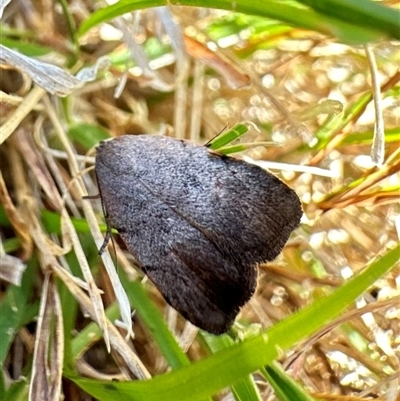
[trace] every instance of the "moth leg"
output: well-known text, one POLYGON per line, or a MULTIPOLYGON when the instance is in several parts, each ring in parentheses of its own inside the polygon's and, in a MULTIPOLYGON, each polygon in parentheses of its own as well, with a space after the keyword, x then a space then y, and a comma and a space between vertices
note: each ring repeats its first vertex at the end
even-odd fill
MULTIPOLYGON (((111 239, 111 227, 107 222, 107 228, 106 235, 105 237, 102 245, 98 251, 98 254, 100 257, 108 245, 111 239)), ((82 197, 82 199, 87 200, 92 200, 101 199, 101 195, 100 193, 96 195, 87 195, 82 197)), ((106 216, 104 208, 104 206, 102 203, 103 211, 104 215, 106 216)))
POLYGON ((111 227, 108 223, 107 225, 107 229, 105 237, 103 243, 98 252, 98 254, 100 257, 108 245, 111 239, 111 227))
POLYGON ((87 200, 93 200, 100 199, 101 197, 100 193, 96 195, 87 195, 82 197, 82 199, 87 200))

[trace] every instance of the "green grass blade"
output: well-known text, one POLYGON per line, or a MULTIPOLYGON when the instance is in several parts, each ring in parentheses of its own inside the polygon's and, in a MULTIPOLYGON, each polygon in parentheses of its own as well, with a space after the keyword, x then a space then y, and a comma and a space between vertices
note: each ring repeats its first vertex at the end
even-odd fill
MULTIPOLYGON (((43 208, 41 215, 42 223, 47 232, 57 234, 61 234, 61 217, 59 213, 54 212, 44 209, 43 208)), ((72 217, 71 220, 76 231, 81 234, 85 234, 90 233, 90 228, 86 220, 72 217)), ((107 232, 107 224, 99 224, 100 228, 102 232, 107 232)), ((113 229, 112 232, 118 232, 113 229)), ((89 199, 85 201, 90 201, 89 199)))
POLYGON ((299 2, 307 5, 311 7, 316 11, 320 13, 359 26, 363 26, 367 25, 381 31, 385 31, 394 38, 400 39, 400 14, 399 10, 387 7, 377 2, 368 0, 296 0, 299 2))
MULTIPOLYGON (((99 340, 103 337, 103 334, 99 327, 96 323, 93 322, 88 325, 75 336, 71 342, 71 361, 76 360, 81 357, 90 346, 95 342, 99 340)), ((112 321, 116 320, 120 315, 119 307, 118 304, 114 303, 107 308, 105 312, 108 319, 112 321)))
POLYGON ((0 399, 3 401, 25 401, 29 399, 28 397, 29 391, 29 383, 27 378, 25 377, 21 377, 20 379, 12 383, 10 387, 8 389, 4 396, 0 393, 0 399))
POLYGON ((358 25, 354 23, 354 18, 348 15, 338 15, 339 19, 317 13, 313 10, 294 2, 285 2, 276 0, 264 1, 237 0, 234 4, 227 0, 216 0, 212 1, 202 0, 190 0, 182 1, 172 0, 167 3, 163 0, 122 0, 117 3, 101 9, 92 14, 89 18, 82 23, 78 31, 78 36, 82 35, 94 26, 133 11, 151 7, 156 7, 168 5, 175 5, 222 9, 274 19, 302 29, 314 30, 329 36, 337 36, 345 42, 364 43, 378 39, 383 36, 399 38, 400 33, 393 30, 392 21, 395 17, 397 11, 390 8, 388 12, 378 12, 366 28, 365 23, 358 20, 358 25), (389 21, 389 26, 385 25, 389 21))
POLYGON ((174 337, 166 325, 164 320, 161 314, 154 304, 149 298, 140 282, 128 282, 121 272, 121 280, 126 291, 131 303, 136 310, 136 312, 147 327, 151 334, 170 366, 174 368, 177 368, 189 365, 190 362, 187 356, 179 346, 174 337))
POLYGON ((113 401, 117 397, 122 397, 127 401, 155 401, 161 398, 165 401, 175 401, 178 394, 180 400, 195 401, 212 395, 224 388, 237 382, 263 366, 269 364, 278 357, 279 350, 287 350, 301 340, 311 335, 320 329, 328 322, 339 316, 345 308, 349 306, 379 278, 399 262, 400 244, 379 258, 375 259, 365 270, 329 295, 321 299, 297 313, 285 319, 259 335, 249 338, 205 359, 184 368, 176 370, 154 378, 148 381, 140 381, 113 383, 72 377, 70 378, 86 391, 102 401, 113 401))
POLYGON ((277 363, 273 363, 264 368, 260 369, 274 390, 275 394, 280 401, 315 401, 315 399, 307 394, 293 379, 289 377, 287 373, 277 363))
MULTIPOLYGON (((261 395, 251 375, 247 376, 230 387, 235 397, 236 401, 261 401, 261 395)), ((205 340, 210 349, 215 353, 232 346, 234 343, 232 337, 226 334, 224 335, 216 336, 209 334, 205 332, 202 332, 205 340)))

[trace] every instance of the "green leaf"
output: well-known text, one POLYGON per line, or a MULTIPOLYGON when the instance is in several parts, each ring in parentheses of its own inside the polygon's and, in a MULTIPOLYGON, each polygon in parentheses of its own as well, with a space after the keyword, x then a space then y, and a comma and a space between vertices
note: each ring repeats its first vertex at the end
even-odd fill
MULTIPOLYGON (((42 210, 41 215, 42 222, 47 232, 52 233, 61 234, 61 217, 59 213, 48 211, 50 210, 42 210)), ((74 227, 78 233, 90 233, 90 227, 85 219, 76 218, 72 217, 71 220, 74 227)), ((101 224, 100 227, 102 232, 107 232, 107 224, 101 224)), ((113 232, 117 232, 114 229, 113 232)), ((84 201, 89 201, 88 199, 84 201)))
POLYGON ((219 150, 230 143, 247 133, 249 129, 247 125, 243 124, 238 124, 231 129, 230 129, 218 135, 206 144, 207 147, 214 150, 219 150))
POLYGON ((30 298, 32 294, 34 279, 37 269, 37 263, 33 259, 28 265, 23 275, 22 279, 21 286, 11 285, 7 288, 6 292, 0 303, 0 366, 3 366, 11 344, 18 330, 34 318, 38 312, 38 304, 29 305, 30 298))
POLYGON ((0 203, 0 226, 4 226, 9 227, 11 226, 11 224, 4 209, 4 208, 0 203))
POLYGON ((31 42, 27 42, 20 40, 10 39, 1 35, 3 34, 0 31, 1 43, 2 45, 15 50, 27 56, 32 57, 38 57, 46 55, 50 53, 54 52, 54 50, 48 47, 36 44, 31 42))
POLYGON ((92 148, 97 145, 103 140, 109 139, 110 137, 109 133, 103 128, 99 126, 91 124, 82 123, 72 126, 68 131, 68 135, 73 139, 80 144, 86 149, 88 150, 92 148))
POLYGON ((19 238, 15 237, 13 238, 12 238, 4 240, 3 245, 4 252, 9 254, 10 253, 17 251, 19 249, 20 249, 21 244, 19 238))
POLYGON ((27 378, 22 376, 18 380, 13 382, 4 395, 0 393, 1 398, 0 399, 3 401, 25 401, 29 399, 29 383, 27 378))

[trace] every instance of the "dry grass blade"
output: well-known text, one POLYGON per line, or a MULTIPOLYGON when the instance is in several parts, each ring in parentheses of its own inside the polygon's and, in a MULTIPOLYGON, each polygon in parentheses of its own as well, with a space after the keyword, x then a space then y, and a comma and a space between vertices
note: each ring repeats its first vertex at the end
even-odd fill
POLYGON ((18 286, 21 284, 22 276, 27 266, 18 258, 5 254, 1 242, 0 243, 0 279, 11 284, 18 286))
POLYGON ((4 10, 4 8, 12 1, 10 0, 1 0, 0 3, 0 18, 2 17, 4 10))
MULTIPOLYGON (((75 251, 79 259, 81 268, 88 286, 89 294, 94 302, 96 313, 98 323, 105 333, 104 339, 109 349, 109 341, 107 333, 105 329, 105 320, 104 309, 99 290, 94 281, 83 251, 78 238, 73 227, 66 214, 64 213, 66 223, 73 242, 75 251)), ((82 180, 79 174, 79 167, 74 152, 68 139, 54 111, 49 102, 45 100, 48 107, 49 116, 55 127, 61 141, 69 157, 68 161, 72 172, 72 176, 77 178, 73 182, 80 198, 82 198, 87 194, 82 180)), ((130 332, 130 311, 129 302, 125 293, 115 272, 115 268, 112 264, 107 263, 106 267, 109 271, 115 291, 121 306, 121 312, 122 318, 129 332, 130 332)), ((99 243, 101 235, 92 209, 88 203, 84 203, 83 209, 91 227, 94 227, 94 236, 99 243)))
MULTIPOLYGON (((113 350, 118 353, 134 376, 140 379, 147 379, 151 377, 144 365, 132 350, 121 335, 113 323, 106 318, 105 317, 105 322, 108 336, 113 350)), ((60 277, 80 304, 83 310, 94 320, 96 319, 96 313, 91 301, 75 282, 65 271, 62 267, 57 264, 53 266, 54 272, 60 277)))
POLYGON ((203 44, 186 35, 184 37, 186 47, 189 55, 217 71, 227 80, 228 85, 234 89, 240 89, 250 85, 250 77, 237 66, 233 65, 231 61, 226 59, 223 55, 214 52, 203 44))
POLYGON ((55 401, 59 399, 61 391, 62 367, 63 365, 64 345, 62 315, 58 294, 49 272, 45 277, 38 320, 38 324, 33 361, 33 366, 32 375, 30 383, 29 396, 30 401, 40 400, 49 401, 55 401), (54 322, 51 321, 54 315, 54 322))
POLYGON ((106 321, 103 303, 101 297, 102 291, 97 286, 92 275, 91 271, 83 250, 77 234, 69 217, 64 209, 62 212, 62 221, 64 225, 68 236, 71 241, 81 269, 83 274, 94 309, 97 322, 104 332, 104 339, 109 350, 109 343, 108 334, 106 330, 106 321))
POLYGON ((0 59, 5 63, 13 66, 26 73, 40 86, 49 92, 61 96, 65 96, 83 84, 83 82, 64 70, 52 64, 41 62, 35 59, 23 55, 0 44, 0 59))
POLYGON ((375 163, 379 166, 383 165, 384 157, 385 136, 384 129, 383 112, 381 104, 382 100, 381 97, 380 86, 378 76, 378 70, 375 57, 373 51, 367 44, 365 48, 368 60, 370 67, 373 92, 373 98, 375 110, 375 114, 374 137, 371 150, 371 157, 374 163, 375 163))
POLYGON ((27 133, 26 130, 21 128, 16 130, 14 134, 15 138, 15 143, 19 148, 19 152, 27 157, 25 159, 41 187, 46 194, 53 208, 58 211, 62 210, 63 203, 61 197, 52 177, 46 166, 42 156, 37 149, 33 141, 32 135, 27 133))
POLYGON ((45 91, 41 87, 36 87, 24 98, 23 102, 19 105, 15 111, 6 121, 1 127, 0 136, 0 145, 12 134, 21 122, 36 106, 38 101, 45 95, 45 91))
MULTIPOLYGON (((400 157, 397 161, 395 158, 391 164, 385 164, 377 170, 371 173, 358 185, 353 188, 347 189, 340 193, 332 196, 326 201, 319 202, 319 207, 324 210, 335 208, 343 207, 360 203, 364 203, 369 196, 372 200, 370 204, 374 204, 375 198, 373 191, 374 186, 388 178, 400 172, 400 157), (367 193, 371 191, 373 193, 367 193)), ((396 191, 392 194, 388 193, 386 198, 384 194, 382 194, 388 201, 392 201, 397 204, 400 200, 400 191, 396 191)))
POLYGON ((17 235, 20 239, 23 251, 21 256, 22 260, 28 259, 32 253, 32 238, 29 236, 26 224, 21 218, 19 212, 13 203, 11 198, 8 192, 4 181, 3 176, 0 171, 0 200, 6 213, 8 218, 12 223, 17 235))

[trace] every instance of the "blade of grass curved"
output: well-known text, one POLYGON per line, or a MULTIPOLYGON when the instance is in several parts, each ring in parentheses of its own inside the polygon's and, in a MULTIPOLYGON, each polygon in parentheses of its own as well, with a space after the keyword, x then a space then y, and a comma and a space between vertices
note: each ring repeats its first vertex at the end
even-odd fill
POLYGON ((89 18, 82 23, 78 31, 78 36, 81 36, 93 27, 100 23, 108 21, 114 18, 133 11, 151 7, 156 7, 174 4, 182 6, 202 7, 227 10, 270 18, 284 22, 292 26, 304 29, 314 30, 329 36, 338 36, 344 41, 354 43, 364 43, 379 39, 383 35, 394 38, 398 38, 400 34, 396 33, 392 29, 388 30, 385 24, 387 18, 382 19, 381 12, 374 19, 368 20, 368 27, 364 21, 357 26, 351 19, 348 23, 348 15, 341 16, 341 20, 319 14, 310 9, 295 2, 285 2, 274 0, 262 2, 258 1, 238 0, 233 3, 229 0, 171 0, 167 2, 163 0, 120 0, 119 2, 107 7, 101 9, 92 14, 89 18))
POLYGON ((344 309, 350 305, 380 277, 387 272, 395 265, 399 263, 400 249, 400 244, 388 251, 384 256, 376 258, 364 271, 326 297, 321 299, 297 313, 288 317, 262 333, 215 354, 210 357, 183 368, 172 371, 147 381, 123 382, 103 382, 69 376, 72 380, 90 394, 102 401, 113 401, 117 397, 122 397, 127 401, 155 401, 161 398, 165 401, 175 401, 178 396, 180 400, 195 401, 214 394, 224 388, 237 382, 263 366, 271 363, 279 354, 279 350, 287 350, 299 341, 314 333, 328 322, 338 316, 344 309))

